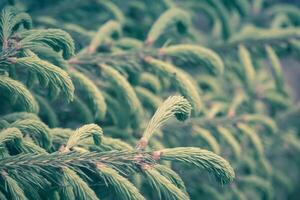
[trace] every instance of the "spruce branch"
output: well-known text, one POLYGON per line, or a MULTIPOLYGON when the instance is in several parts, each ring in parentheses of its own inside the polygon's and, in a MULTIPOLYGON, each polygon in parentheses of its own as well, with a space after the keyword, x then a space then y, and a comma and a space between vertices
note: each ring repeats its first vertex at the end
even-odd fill
POLYGON ((5 172, 2 172, 1 177, 4 181, 4 185, 2 186, 4 190, 8 193, 8 198, 14 200, 28 200, 24 193, 23 189, 19 186, 16 180, 15 180, 11 177, 5 172))
MULTIPOLYGON (((218 51, 226 52, 230 49, 235 49, 241 44, 248 48, 254 47, 263 49, 266 45, 271 45, 269 46, 280 48, 281 44, 289 44, 290 41, 296 40, 300 38, 300 32, 298 28, 296 27, 292 27, 288 29, 280 29, 282 28, 272 29, 262 28, 251 26, 245 26, 240 32, 236 34, 232 37, 230 39, 227 43, 217 45, 212 48, 218 51)), ((285 46, 287 45, 282 45, 285 46)))
POLYGON ((70 137, 66 145, 63 150, 64 151, 68 151, 79 144, 81 142, 90 137, 92 137, 96 145, 100 145, 103 134, 103 132, 101 128, 98 125, 94 124, 87 124, 89 125, 85 125, 77 129, 70 137))
POLYGON ((163 34, 169 29, 173 27, 176 27, 178 32, 181 33, 186 33, 191 22, 189 21, 191 20, 189 14, 187 13, 183 10, 174 7, 168 10, 160 16, 150 29, 147 36, 146 43, 146 44, 151 45, 158 40, 161 35, 163 34))
POLYGON ((143 169, 144 169, 143 174, 145 175, 146 179, 149 183, 152 188, 157 192, 157 195, 159 199, 173 200, 188 200, 189 198, 183 191, 178 188, 167 178, 162 175, 156 170, 146 165, 143 169))
POLYGON ((106 137, 102 137, 102 147, 103 145, 105 149, 107 148, 109 150, 125 150, 132 151, 133 149, 130 145, 125 142, 121 140, 116 138, 106 137))
POLYGON ((12 123, 18 120, 22 120, 29 119, 40 121, 40 119, 37 115, 33 113, 23 112, 15 112, 5 115, 1 116, 2 119, 7 121, 8 123, 12 123))
POLYGON ((137 170, 136 165, 140 165, 147 164, 152 165, 154 162, 150 154, 146 152, 126 151, 120 151, 112 150, 114 151, 96 152, 87 152, 81 153, 73 151, 67 152, 55 152, 50 154, 42 153, 28 153, 5 157, 0 160, 0 170, 21 172, 24 171, 34 171, 39 169, 50 170, 53 168, 69 167, 73 169, 77 168, 80 172, 80 167, 85 167, 90 168, 97 163, 101 163, 109 167, 116 169, 121 172, 125 170, 137 170))
POLYGON ((96 119, 103 119, 105 116, 107 108, 103 94, 101 92, 93 82, 87 77, 83 74, 75 70, 70 70, 70 75, 74 83, 77 87, 77 90, 82 89, 87 97, 88 103, 93 111, 96 119))
POLYGON ((44 46, 49 47, 58 52, 61 51, 63 52, 63 56, 66 60, 67 59, 74 55, 75 48, 73 39, 72 38, 68 33, 59 29, 54 29, 36 30, 32 30, 24 31, 19 33, 20 41, 18 42, 21 48, 24 49, 30 49, 34 51, 37 47, 44 46))
MULTIPOLYGON (((88 1, 68 0, 58 3, 47 0, 42 2, 31 0, 23 1, 9 0, 9 4, 17 7, 5 7, 0 16, 0 122, 0 199, 15 199, 19 200, 36 199, 143 199, 147 198, 168 199, 195 199, 204 198, 227 199, 268 198, 294 196, 298 185, 295 174, 299 171, 297 155, 300 151, 299 126, 298 121, 299 107, 287 90, 281 67, 290 63, 285 58, 300 53, 298 8, 289 4, 274 4, 261 0, 250 1, 246 0, 223 1, 211 0, 201 2, 193 0, 184 3, 171 0, 159 0, 157 5, 145 1, 110 1, 96 0, 88 1), (200 170, 209 172, 222 184, 236 180, 229 188, 209 184, 196 173, 200 170), (214 153, 197 147, 177 147, 184 144, 207 145, 214 153), (31 29, 32 23, 29 15, 18 10, 29 10, 38 29, 31 29), (181 96, 171 96, 163 102, 164 98, 176 90, 181 96), (169 120, 174 116, 185 123, 179 123, 169 120), (181 168, 178 164, 186 164, 194 168, 181 168), (69 101, 74 98, 68 105, 60 103, 63 99, 69 101), (226 156, 234 168, 226 160, 215 153, 226 156), (98 30, 94 30, 96 23, 101 25, 98 30), (144 122, 152 115, 149 124, 144 122), (163 133, 173 133, 171 138, 163 133), (75 44, 78 53, 74 56, 75 44), (187 189, 182 181, 187 180, 187 189), (60 95, 61 99, 51 100, 60 95), (95 124, 101 122, 101 127, 95 124), (235 170, 238 175, 235 180, 235 170)), ((7 3, 1 2, 0 7, 7 3)))
POLYGON ((144 132, 142 137, 139 142, 136 148, 139 149, 144 149, 147 145, 149 140, 154 133, 156 131, 168 120, 172 117, 175 116, 178 120, 183 121, 187 119, 190 115, 191 111, 191 107, 190 104, 184 97, 180 96, 171 96, 163 102, 163 104, 158 108, 148 124, 144 132))
POLYGON ((244 122, 247 123, 258 125, 262 125, 272 134, 276 134, 278 131, 278 127, 275 120, 272 119, 272 118, 265 115, 259 114, 245 114, 243 117, 244 122))
POLYGON ((265 48, 269 59, 271 63, 270 67, 271 67, 272 74, 275 80, 276 87, 281 93, 285 94, 284 83, 283 73, 281 67, 280 61, 276 54, 276 53, 271 46, 267 45, 265 48))
POLYGON ((6 50, 8 47, 9 43, 9 39, 13 34, 18 29, 21 24, 25 27, 24 28, 28 29, 31 27, 32 23, 31 18, 28 14, 24 13, 18 13, 15 9, 14 7, 10 7, 8 6, 3 9, 1 13, 0 28, 0 40, 2 44, 2 50, 6 50))
POLYGON ((231 146, 235 156, 237 157, 235 158, 240 158, 241 154, 242 150, 241 152, 241 147, 239 143, 234 136, 230 131, 229 129, 221 126, 217 126, 217 130, 218 132, 227 143, 231 146))
POLYGON ((49 90, 50 96, 56 97, 56 93, 57 95, 61 91, 65 97, 66 97, 67 101, 71 101, 73 98, 73 94, 75 89, 70 77, 69 76, 65 71, 46 61, 42 60, 35 56, 31 57, 16 58, 10 59, 10 61, 18 66, 26 67, 29 71, 35 74, 37 74, 37 76, 41 84, 45 86, 49 86, 50 92, 49 90))
POLYGON ((153 74, 147 72, 143 72, 139 77, 138 81, 139 85, 148 89, 154 93, 156 94, 160 92, 161 92, 162 88, 160 80, 153 74))
POLYGON ((37 113, 39 109, 38 104, 33 96, 30 92, 23 84, 18 81, 12 79, 7 76, 1 75, 0 78, 0 88, 3 92, 8 94, 11 99, 12 104, 14 104, 18 101, 22 107, 25 111, 30 112, 37 113))
POLYGON ((22 140, 23 136, 19 129, 15 128, 6 128, 8 129, 1 130, 0 139, 0 144, 1 146, 6 144, 7 142, 11 142, 19 140, 19 141, 22 140))
POLYGON ((116 20, 120 23, 123 24, 125 19, 125 17, 122 11, 117 5, 112 2, 108 1, 105 1, 97 0, 97 3, 104 7, 106 9, 110 12, 111 12, 115 19, 116 20))
POLYGON ((107 65, 104 64, 100 66, 101 71, 112 85, 113 85, 114 90, 116 90, 118 96, 125 102, 128 107, 128 112, 130 112, 130 116, 132 117, 132 125, 137 128, 141 126, 141 120, 143 113, 143 109, 141 104, 134 90, 130 84, 123 75, 113 68, 107 65))
POLYGON ((257 188, 261 191, 266 195, 268 199, 272 199, 273 197, 274 192, 272 186, 271 186, 269 181, 262 178, 254 175, 249 175, 251 176, 247 176, 239 177, 238 180, 241 183, 242 187, 245 187, 246 185, 252 187, 257 188))
POLYGON ((161 103, 162 105, 162 100, 150 91, 142 87, 138 87, 140 86, 134 88, 137 95, 141 102, 143 102, 143 104, 147 109, 147 107, 152 109, 153 112, 158 108, 161 103))
POLYGON ((214 137, 210 131, 203 128, 197 126, 193 126, 192 129, 193 134, 200 137, 200 138, 206 142, 214 153, 219 154, 220 154, 221 151, 220 146, 217 141, 215 137, 214 137))
POLYGON ((252 63, 252 61, 250 55, 250 54, 246 48, 242 45, 240 45, 239 48, 239 56, 240 60, 244 67, 244 77, 246 82, 246 86, 249 91, 252 91, 254 86, 255 73, 255 69, 252 63))
POLYGON ((156 164, 152 167, 157 171, 163 176, 168 179, 169 179, 169 181, 181 190, 185 192, 187 194, 186 188, 184 183, 180 176, 174 171, 169 167, 168 167, 164 165, 156 164))
POLYGON ((173 45, 171 46, 162 48, 159 50, 160 54, 164 56, 171 57, 179 66, 183 66, 188 64, 190 66, 203 66, 205 67, 214 74, 218 75, 223 74, 224 70, 224 65, 222 59, 213 51, 204 47, 202 47, 194 45, 173 45))
POLYGON ((179 90, 182 95, 188 99, 191 104, 193 108, 193 115, 198 117, 199 113, 203 110, 203 103, 199 93, 199 89, 198 89, 196 84, 191 76, 184 71, 180 69, 177 68, 171 64, 159 60, 151 57, 145 57, 145 62, 150 65, 150 66, 157 74, 161 75, 166 76, 173 81, 174 81, 174 86, 179 90))
MULTIPOLYGON (((77 173, 70 169, 66 167, 63 167, 62 170, 63 177, 62 178, 65 183, 70 186, 74 194, 74 198, 79 199, 94 200, 98 200, 98 198, 93 190, 89 187, 85 181, 80 178, 77 173)), ((66 195, 67 197, 70 195, 66 195)))
POLYGON ((125 37, 123 37, 121 38, 114 43, 115 46, 125 50, 134 49, 141 49, 143 46, 143 42, 137 39, 133 38, 125 37))
POLYGON ((104 40, 108 40, 113 36, 121 37, 120 36, 122 31, 121 30, 121 25, 116 21, 111 20, 111 21, 106 22, 104 25, 102 25, 93 37, 88 47, 87 48, 87 53, 94 53, 97 49, 99 47, 106 41, 104 40))
POLYGON ((14 127, 20 130, 25 137, 28 135, 29 136, 33 139, 35 143, 36 143, 40 146, 45 149, 49 149, 52 144, 52 138, 51 136, 49 127, 47 125, 40 121, 28 119, 24 119, 26 120, 18 120, 11 124, 10 123, 10 127, 14 127))
POLYGON ((233 169, 227 161, 221 157, 209 151, 203 149, 192 147, 178 147, 176 148, 164 149, 157 151, 153 153, 153 158, 156 160, 165 160, 181 162, 185 164, 192 165, 201 169, 202 168, 213 174, 220 183, 225 184, 231 182, 235 178, 235 174, 233 169))
POLYGON ((99 164, 98 163, 97 167, 99 175, 102 177, 107 185, 112 185, 113 188, 120 198, 127 200, 143 200, 145 199, 140 193, 136 187, 128 180, 124 177, 120 175, 117 171, 111 168, 106 167, 105 165, 99 164))
POLYGON ((258 157, 260 158, 264 156, 264 147, 260 138, 253 129, 246 124, 240 123, 238 123, 237 126, 242 132, 248 136, 252 143, 256 151, 258 157))
POLYGON ((55 113, 54 109, 46 99, 46 98, 43 97, 38 95, 35 95, 35 97, 38 102, 40 109, 38 114, 44 118, 46 122, 49 126, 51 128, 58 126, 59 123, 57 114, 55 113))

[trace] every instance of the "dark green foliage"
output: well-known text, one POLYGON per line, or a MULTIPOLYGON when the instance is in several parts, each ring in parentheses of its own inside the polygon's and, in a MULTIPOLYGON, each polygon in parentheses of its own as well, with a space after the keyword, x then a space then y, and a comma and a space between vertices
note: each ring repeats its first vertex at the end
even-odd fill
POLYGON ((78 199, 82 200, 113 199, 137 200, 150 199, 173 200, 198 199, 296 199, 299 195, 300 107, 296 102, 285 75, 287 58, 298 61, 300 50, 299 7, 292 4, 278 4, 274 1, 252 0, 191 0, 187 1, 167 0, 114 0, 110 1, 100 0, 85 1, 79 0, 10 0, 4 3, 0 2, 1 13, 0 20, 0 200, 78 199))

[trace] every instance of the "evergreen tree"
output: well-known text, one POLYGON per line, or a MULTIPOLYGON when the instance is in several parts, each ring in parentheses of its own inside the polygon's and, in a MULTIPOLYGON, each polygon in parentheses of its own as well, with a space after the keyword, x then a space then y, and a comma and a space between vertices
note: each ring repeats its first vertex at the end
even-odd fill
POLYGON ((258 0, 219 1, 215 0, 196 1, 148 0, 114 1, 94 0, 88 1, 70 0, 58 1, 44 0, 10 1, 0 4, 1 11, 0 24, 0 199, 24 200, 29 199, 133 199, 137 200, 148 199, 177 200, 190 199, 297 199, 299 173, 300 127, 298 123, 300 110, 285 80, 282 67, 284 57, 298 58, 300 50, 300 11, 297 6, 258 0))

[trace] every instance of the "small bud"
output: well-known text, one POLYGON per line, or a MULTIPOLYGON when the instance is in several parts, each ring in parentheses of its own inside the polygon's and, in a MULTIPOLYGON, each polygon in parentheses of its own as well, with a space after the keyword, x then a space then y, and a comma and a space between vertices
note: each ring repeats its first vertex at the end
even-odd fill
POLYGON ((158 50, 158 52, 160 56, 164 56, 165 54, 164 50, 162 48, 158 50))
POLYGON ((155 41, 151 38, 147 38, 145 42, 146 46, 151 46, 154 42, 155 41))
POLYGON ((142 59, 146 62, 150 62, 152 58, 151 56, 146 56, 142 59))
POLYGON ((231 118, 234 117, 236 113, 234 112, 236 111, 230 110, 227 115, 230 119, 231 118))
POLYGON ((134 157, 134 161, 137 163, 141 162, 143 157, 143 155, 141 154, 136 154, 134 157))
POLYGON ((141 167, 142 169, 146 171, 147 170, 151 169, 152 168, 151 165, 147 164, 143 164, 141 167))
POLYGON ((106 165, 102 163, 98 162, 96 164, 96 168, 100 169, 104 167, 106 167, 106 165))
POLYGON ((70 72, 74 72, 75 70, 76 69, 72 66, 70 66, 69 69, 70 72))
POLYGON ((96 50, 97 49, 93 46, 89 46, 87 49, 87 53, 91 54, 95 52, 96 50))
POLYGON ((66 153, 70 151, 71 150, 64 145, 63 145, 59 148, 59 152, 66 153))
POLYGON ((8 60, 6 61, 9 61, 11 64, 12 62, 12 64, 17 62, 17 57, 10 57, 6 59, 8 60))
POLYGON ((156 161, 158 161, 159 160, 162 153, 161 151, 154 151, 152 154, 152 158, 156 161))
POLYGON ((108 160, 110 158, 108 157, 102 157, 101 160, 108 160))
POLYGON ((70 58, 72 59, 68 60, 68 63, 71 64, 77 64, 78 63, 78 59, 76 58, 70 58))
POLYGON ((8 173, 6 171, 3 171, 1 172, 2 176, 6 177, 4 176, 8 176, 8 173))
POLYGON ((148 144, 148 140, 145 138, 141 138, 137 146, 138 146, 138 149, 144 149, 148 144))

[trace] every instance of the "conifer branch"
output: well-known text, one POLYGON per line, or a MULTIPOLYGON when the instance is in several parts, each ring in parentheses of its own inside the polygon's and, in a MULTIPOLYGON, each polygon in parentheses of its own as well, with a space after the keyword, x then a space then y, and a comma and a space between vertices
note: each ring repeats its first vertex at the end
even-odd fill
POLYGON ((20 48, 25 49, 30 49, 34 51, 34 49, 43 46, 49 47, 58 52, 61 51, 63 52, 63 56, 66 60, 67 59, 74 55, 75 47, 74 42, 70 35, 64 31, 57 29, 49 29, 45 30, 30 30, 21 32, 19 37, 22 39, 19 42, 20 48))
POLYGON ((231 166, 226 160, 219 156, 209 151, 198 148, 190 147, 176 147, 178 148, 164 149, 160 150, 156 152, 154 152, 153 156, 155 160, 167 160, 181 162, 185 164, 194 165, 195 167, 202 168, 213 174, 220 183, 225 184, 231 182, 235 178, 235 174, 231 166))
POLYGON ((172 8, 168 10, 158 19, 157 20, 151 28, 147 35, 146 44, 150 45, 157 41, 158 38, 168 29, 174 27, 172 26, 176 26, 178 32, 181 33, 186 33, 191 22, 189 21, 191 20, 189 15, 185 11, 178 8, 172 8))
POLYGON ((65 71, 55 66, 48 62, 42 60, 37 57, 24 57, 22 58, 11 59, 10 61, 15 64, 26 68, 33 73, 37 74, 37 76, 41 84, 45 86, 49 86, 50 91, 50 96, 53 96, 55 99, 57 94, 61 91, 69 102, 73 99, 73 94, 75 89, 70 77, 69 76, 65 71))
POLYGON ((193 108, 193 115, 195 116, 199 115, 199 114, 203 108, 202 103, 202 101, 199 92, 195 83, 190 75, 185 72, 182 70, 177 68, 170 64, 156 59, 151 57, 146 57, 145 60, 153 69, 155 71, 159 74, 166 76, 174 81, 174 86, 179 90, 181 94, 187 98, 190 102, 193 108))
POLYGON ((191 111, 191 107, 188 101, 184 98, 180 96, 174 96, 169 98, 164 101, 164 102, 157 110, 151 119, 146 128, 141 139, 140 140, 137 146, 137 149, 144 149, 147 145, 149 140, 155 131, 157 131, 160 126, 161 126, 168 120, 172 117, 175 116, 178 120, 183 121, 187 119, 190 115, 191 111))
POLYGON ((18 81, 12 79, 7 76, 3 76, 3 74, 0 78, 0 87, 3 92, 8 94, 11 96, 9 96, 12 103, 13 104, 19 102, 22 107, 23 107, 24 111, 30 112, 37 113, 39 109, 38 104, 33 96, 23 84, 18 81))

